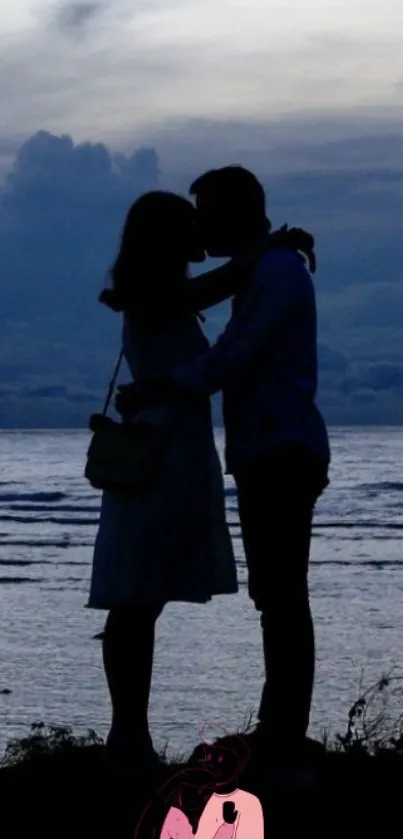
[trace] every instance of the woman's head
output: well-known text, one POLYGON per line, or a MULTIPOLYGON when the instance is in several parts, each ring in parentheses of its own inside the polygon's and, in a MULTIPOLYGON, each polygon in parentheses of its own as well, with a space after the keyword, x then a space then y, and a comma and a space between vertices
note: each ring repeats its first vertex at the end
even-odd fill
POLYGON ((123 228, 119 252, 110 273, 113 288, 103 291, 99 299, 116 311, 124 311, 134 309, 139 305, 159 300, 165 294, 169 296, 172 292, 175 285, 180 286, 186 279, 188 262, 202 262, 206 256, 198 238, 197 215, 195 209, 188 200, 170 192, 155 191, 143 194, 130 208, 123 228))

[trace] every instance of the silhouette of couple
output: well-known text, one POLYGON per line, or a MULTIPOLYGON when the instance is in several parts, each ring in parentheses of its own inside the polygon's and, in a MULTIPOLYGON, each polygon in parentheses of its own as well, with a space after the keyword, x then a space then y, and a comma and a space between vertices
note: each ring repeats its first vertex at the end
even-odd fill
POLYGON ((308 572, 312 519, 316 502, 328 483, 329 445, 325 424, 315 403, 317 384, 317 330, 315 294, 311 274, 315 270, 314 239, 299 228, 272 230, 266 214, 265 192, 254 175, 242 167, 232 166, 204 173, 190 188, 195 204, 171 193, 155 192, 142 195, 128 211, 117 258, 111 272, 112 286, 101 293, 101 302, 123 315, 122 348, 134 382, 121 387, 114 403, 124 422, 139 423, 158 438, 164 451, 154 488, 132 494, 111 488, 103 492, 99 529, 95 543, 89 607, 108 611, 103 639, 103 661, 112 704, 112 723, 106 746, 110 760, 154 770, 161 764, 149 733, 148 712, 156 622, 167 602, 207 603, 214 595, 233 594, 238 590, 234 554, 225 517, 223 476, 213 437, 210 395, 222 391, 226 444, 226 466, 236 485, 250 596, 260 614, 266 676, 255 730, 250 736, 251 749, 266 755, 301 754, 306 747, 315 664, 314 637, 308 590, 308 572), (200 324, 199 312, 232 297, 232 313, 224 332, 210 347, 200 324), (204 261, 205 256, 227 258, 225 265, 190 279, 188 263, 204 261))

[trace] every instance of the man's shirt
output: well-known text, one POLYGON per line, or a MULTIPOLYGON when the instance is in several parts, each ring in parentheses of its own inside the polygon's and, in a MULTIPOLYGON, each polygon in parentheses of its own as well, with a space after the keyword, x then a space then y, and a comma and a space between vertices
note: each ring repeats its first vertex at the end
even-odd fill
POLYGON ((317 377, 317 321, 315 293, 311 277, 300 257, 289 249, 268 250, 260 259, 251 276, 234 298, 232 315, 223 333, 211 348, 176 371, 174 378, 191 391, 212 394, 222 389, 224 419, 226 431, 226 455, 228 471, 234 473, 240 468, 275 452, 286 444, 298 444, 326 461, 330 459, 329 443, 325 423, 316 405, 317 377))

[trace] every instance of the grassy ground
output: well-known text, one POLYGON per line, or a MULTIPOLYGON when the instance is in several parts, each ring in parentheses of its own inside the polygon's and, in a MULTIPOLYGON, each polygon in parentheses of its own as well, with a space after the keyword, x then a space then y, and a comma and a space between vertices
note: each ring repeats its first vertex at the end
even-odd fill
MULTIPOLYGON (((282 779, 251 763, 241 778, 239 786, 259 796, 264 810, 266 836, 284 839, 308 832, 311 837, 359 837, 380 835, 403 837, 400 809, 403 798, 403 743, 401 718, 391 725, 387 713, 390 697, 400 680, 389 675, 360 696, 350 710, 345 731, 333 739, 325 738, 325 750, 317 770, 316 783, 309 785, 297 778, 282 779)), ((41 723, 33 726, 28 737, 9 744, 0 769, 0 839, 20 839, 35 836, 49 839, 134 839, 135 829, 141 814, 163 782, 183 768, 183 764, 170 762, 163 778, 124 783, 107 776, 102 760, 103 742, 93 731, 83 738, 77 738, 67 729, 47 727, 41 723)), ((149 824, 138 839, 159 839, 149 824)))

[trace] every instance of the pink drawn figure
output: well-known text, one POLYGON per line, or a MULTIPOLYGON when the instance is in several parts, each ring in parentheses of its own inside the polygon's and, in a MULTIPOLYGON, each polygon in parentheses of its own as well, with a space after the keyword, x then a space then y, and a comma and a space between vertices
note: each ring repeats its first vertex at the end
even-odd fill
POLYGON ((182 810, 176 807, 171 807, 169 810, 163 825, 159 839, 194 839, 194 834, 190 823, 187 817, 182 810))
MULTIPOLYGON (((164 822, 160 836, 160 839, 195 839, 199 832, 194 833, 191 825, 186 815, 178 807, 171 807, 164 822)), ((225 802, 223 805, 222 824, 209 839, 234 839, 235 823, 238 815, 233 802, 225 802), (225 810, 229 806, 230 810, 225 810)))
POLYGON ((239 778, 249 761, 249 751, 245 741, 241 735, 225 737, 215 745, 204 747, 204 754, 202 758, 204 764, 211 765, 214 776, 214 788, 199 820, 197 831, 195 835, 196 839, 264 839, 264 820, 262 806, 258 798, 251 793, 239 788, 239 778))
POLYGON ((264 820, 262 806, 257 797, 239 787, 240 776, 249 761, 249 751, 246 743, 241 735, 225 737, 213 745, 202 744, 194 752, 189 765, 166 783, 156 794, 154 801, 163 799, 169 808, 161 829, 150 825, 146 833, 144 820, 148 810, 151 817, 153 810, 152 801, 148 806, 136 830, 134 839, 195 839, 264 839, 264 820))
POLYGON ((242 789, 236 789, 235 791, 225 796, 213 793, 202 814, 195 837, 199 839, 264 839, 264 822, 262 806, 258 798, 252 794, 242 789), (226 814, 225 807, 231 808, 232 816, 226 814))
POLYGON ((183 811, 175 807, 171 807, 166 818, 159 839, 238 839, 264 839, 262 809, 260 803, 256 797, 242 790, 238 790, 231 796, 231 800, 222 800, 223 796, 211 796, 201 817, 197 831, 194 833, 190 823, 183 811), (240 813, 235 807, 234 797, 242 809, 240 813), (220 815, 220 806, 223 810, 220 815))
POLYGON ((179 788, 177 801, 170 807, 158 839, 264 839, 264 823, 262 806, 258 798, 245 790, 238 788, 238 777, 246 765, 246 745, 241 736, 226 738, 212 747, 205 744, 197 748, 193 758, 193 767, 189 769, 188 773, 198 768, 203 772, 192 782, 201 786, 200 792, 204 792, 205 805, 198 820, 197 829, 193 830, 192 826, 183 809, 186 805, 183 788, 192 786, 189 774, 184 785, 179 788))
POLYGON ((233 801, 223 803, 223 816, 224 822, 218 829, 213 839, 233 839, 236 828, 236 823, 238 815, 238 811, 235 809, 235 805, 233 801))
POLYGON ((234 825, 228 823, 224 823, 218 830, 213 838, 214 839, 233 839, 234 835, 234 825))

